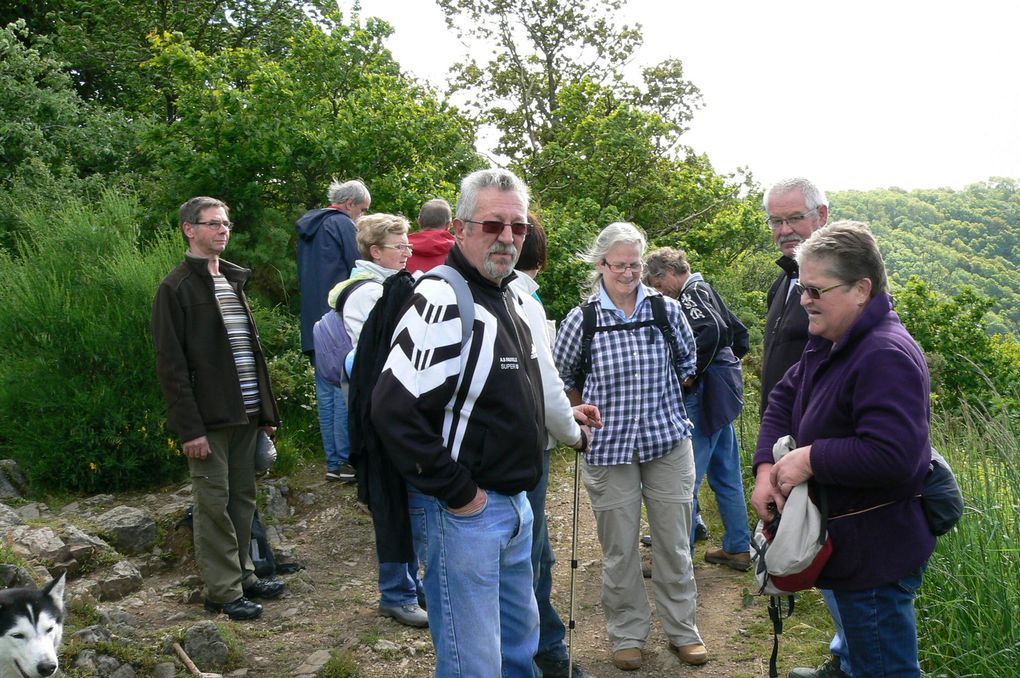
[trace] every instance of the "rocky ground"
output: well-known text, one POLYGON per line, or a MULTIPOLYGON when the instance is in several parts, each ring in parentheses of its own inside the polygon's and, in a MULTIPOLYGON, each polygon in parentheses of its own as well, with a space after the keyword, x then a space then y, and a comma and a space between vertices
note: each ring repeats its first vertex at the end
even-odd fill
MULTIPOLYGON (((433 675, 434 657, 427 629, 410 629, 377 614, 376 570, 370 518, 358 508, 353 487, 326 482, 315 464, 288 478, 269 478, 260 482, 267 498, 262 511, 281 557, 304 566, 299 572, 284 577, 289 589, 281 599, 266 602, 263 618, 253 622, 232 622, 204 611, 190 548, 190 531, 173 526, 187 505, 187 486, 172 487, 161 493, 127 497, 102 496, 53 510, 37 504, 10 502, 30 527, 50 530, 69 541, 67 527, 76 523, 90 540, 102 534, 111 546, 93 545, 94 553, 86 559, 84 547, 76 547, 82 560, 68 585, 69 624, 62 664, 68 675, 155 676, 190 675, 169 651, 170 640, 179 639, 203 670, 238 676, 351 676, 396 678, 433 675), (96 526, 99 518, 119 506, 130 506, 153 518, 161 534, 153 544, 129 547, 139 552, 122 558, 112 547, 127 537, 96 526)), ((753 586, 753 575, 703 563, 700 544, 696 572, 699 591, 698 623, 711 655, 710 663, 697 669, 680 664, 666 649, 666 639, 656 622, 646 647, 644 668, 624 673, 612 667, 600 599, 601 563, 592 514, 582 487, 575 596, 575 661, 597 676, 766 676, 771 639, 764 599, 746 594, 753 586)), ((549 497, 550 534, 558 559, 554 601, 566 621, 568 608, 573 454, 556 455, 549 497)), ((27 547, 16 548, 32 562, 40 561, 27 547)))

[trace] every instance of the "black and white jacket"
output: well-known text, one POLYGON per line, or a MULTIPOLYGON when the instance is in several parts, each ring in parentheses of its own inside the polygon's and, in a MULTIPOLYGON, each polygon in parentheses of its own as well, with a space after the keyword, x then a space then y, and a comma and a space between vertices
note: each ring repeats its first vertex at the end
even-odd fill
POLYGON ((542 385, 537 356, 520 297, 508 285, 510 277, 497 286, 478 273, 455 246, 446 262, 464 276, 474 297, 475 317, 471 340, 462 348, 462 328, 454 291, 444 280, 426 279, 419 283, 394 332, 390 354, 372 396, 372 421, 391 459, 408 483, 456 508, 468 504, 479 487, 507 495, 533 489, 541 476, 545 438, 542 385))

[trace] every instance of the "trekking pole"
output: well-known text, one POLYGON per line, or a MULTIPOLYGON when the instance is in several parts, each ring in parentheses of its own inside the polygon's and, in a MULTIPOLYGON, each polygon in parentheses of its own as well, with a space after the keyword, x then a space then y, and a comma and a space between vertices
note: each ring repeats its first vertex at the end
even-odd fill
POLYGON ((568 621, 568 676, 573 677, 574 656, 573 633, 576 625, 574 617, 575 577, 578 566, 577 554, 578 515, 580 466, 583 455, 588 447, 587 437, 582 428, 581 434, 582 440, 581 447, 576 450, 575 461, 573 491, 572 537, 571 544, 569 612, 568 621))

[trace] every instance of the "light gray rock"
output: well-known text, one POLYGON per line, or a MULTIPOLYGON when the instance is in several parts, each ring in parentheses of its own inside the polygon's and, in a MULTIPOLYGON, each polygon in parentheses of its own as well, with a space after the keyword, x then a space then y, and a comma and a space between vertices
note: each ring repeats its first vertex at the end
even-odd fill
POLYGON ((206 671, 225 668, 227 662, 229 651, 227 644, 216 624, 211 621, 202 621, 188 628, 185 634, 184 650, 201 671, 206 671))
POLYGON ((266 514, 277 519, 288 517, 290 513, 290 508, 284 495, 277 487, 270 485, 265 488, 267 498, 266 507, 266 514))
POLYGON ((88 649, 79 653, 76 658, 74 664, 75 668, 81 671, 101 676, 109 676, 120 668, 121 662, 115 658, 105 654, 101 654, 94 650, 88 649))
POLYGON ((161 662, 153 667, 151 674, 151 678, 175 678, 177 675, 177 666, 172 662, 161 662))
POLYGON ((100 533, 109 538, 111 543, 120 551, 127 554, 141 554, 147 552, 154 546, 156 539, 156 524, 152 517, 142 509, 126 506, 118 506, 96 517, 95 522, 100 533))
POLYGON ((25 525, 17 525, 7 530, 7 538, 16 554, 29 560, 36 559, 47 565, 65 562, 70 559, 70 549, 50 527, 33 527, 25 525))
POLYGON ((17 513, 26 521, 43 519, 45 517, 49 517, 54 514, 47 505, 39 502, 31 502, 21 506, 16 509, 17 513))
POLYGON ((28 484, 27 479, 20 469, 15 461, 11 459, 0 460, 0 499, 20 498, 24 496, 28 488, 28 484))
POLYGON ((96 536, 87 533, 73 525, 68 524, 63 527, 64 539, 69 548, 71 556, 76 560, 87 563, 99 552, 114 550, 107 542, 96 536))
POLYGON ((0 504, 0 529, 21 525, 25 523, 24 519, 12 508, 5 504, 0 504))
POLYGON ((130 664, 124 662, 117 670, 110 674, 109 678, 136 678, 136 672, 130 664))
POLYGON ((140 589, 143 581, 142 576, 134 566, 128 561, 120 561, 113 566, 110 572, 99 580, 100 600, 118 600, 140 589))
POLYGON ((103 626, 97 625, 93 625, 84 628, 74 633, 72 638, 88 645, 94 645, 100 642, 107 642, 112 641, 112 634, 108 629, 103 626))
POLYGON ((321 672, 330 658, 330 652, 327 650, 317 650, 307 657, 300 666, 294 670, 294 676, 314 676, 321 672))

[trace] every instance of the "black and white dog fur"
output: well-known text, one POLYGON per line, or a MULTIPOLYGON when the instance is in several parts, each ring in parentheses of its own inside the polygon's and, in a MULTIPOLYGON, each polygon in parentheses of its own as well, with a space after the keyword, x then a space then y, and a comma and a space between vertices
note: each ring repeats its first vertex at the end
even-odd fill
POLYGON ((58 652, 63 636, 65 575, 61 574, 41 590, 32 588, 14 588, 0 591, 0 678, 47 678, 55 673, 58 667, 58 652))

